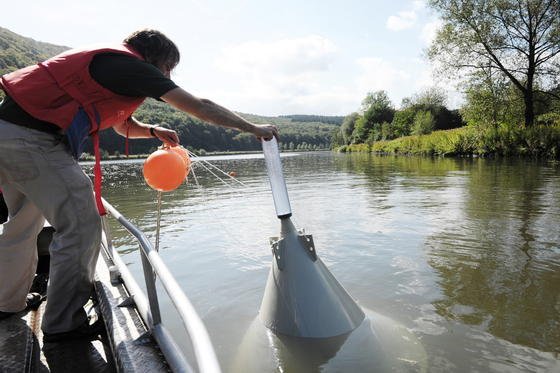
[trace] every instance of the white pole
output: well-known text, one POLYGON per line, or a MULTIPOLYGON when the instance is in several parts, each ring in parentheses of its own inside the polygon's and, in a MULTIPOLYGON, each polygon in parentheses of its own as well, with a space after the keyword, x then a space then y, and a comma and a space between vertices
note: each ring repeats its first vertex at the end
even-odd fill
POLYGON ((277 216, 281 219, 290 217, 292 213, 288 196, 286 185, 283 174, 278 145, 276 138, 272 138, 271 140, 262 140, 262 146, 271 188, 272 192, 277 216))

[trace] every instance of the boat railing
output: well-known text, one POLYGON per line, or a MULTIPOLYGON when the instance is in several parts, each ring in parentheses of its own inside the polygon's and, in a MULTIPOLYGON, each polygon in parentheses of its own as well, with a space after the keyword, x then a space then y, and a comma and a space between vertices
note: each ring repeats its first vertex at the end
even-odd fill
POLYGON ((194 352, 198 372, 205 373, 221 373, 220 367, 214 349, 207 331, 201 319, 167 267, 144 233, 127 219, 103 198, 103 203, 108 213, 120 223, 139 242, 144 277, 147 295, 145 295, 116 250, 113 246, 107 217, 103 217, 103 228, 106 239, 108 253, 118 270, 121 278, 135 304, 139 314, 149 331, 156 341, 173 372, 194 372, 193 368, 187 361, 184 354, 168 331, 162 323, 156 283, 157 277, 176 309, 184 326, 194 352))

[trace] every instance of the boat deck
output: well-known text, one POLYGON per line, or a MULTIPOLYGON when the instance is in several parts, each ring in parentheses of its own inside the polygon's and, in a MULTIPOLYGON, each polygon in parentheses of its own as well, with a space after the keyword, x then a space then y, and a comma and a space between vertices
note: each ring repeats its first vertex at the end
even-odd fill
POLYGON ((100 340, 89 341, 85 340, 76 340, 43 344, 40 326, 46 303, 44 301, 37 310, 24 311, 0 321, 0 373, 25 372, 74 372, 87 373, 92 372, 101 373, 124 372, 168 372, 169 369, 156 344, 149 334, 132 304, 126 301, 128 294, 123 284, 114 279, 112 284, 109 268, 113 263, 102 250, 97 267, 95 285, 97 300, 95 308, 91 302, 85 308, 91 312, 94 307, 97 315, 103 319, 107 331, 100 340), (124 302, 127 306, 119 306, 124 302))
POLYGON ((45 303, 36 311, 25 311, 6 319, 0 321, 0 372, 81 372, 85 373, 94 372, 106 373, 117 372, 106 336, 102 340, 88 341, 79 340, 63 342, 43 344, 40 326, 45 303))

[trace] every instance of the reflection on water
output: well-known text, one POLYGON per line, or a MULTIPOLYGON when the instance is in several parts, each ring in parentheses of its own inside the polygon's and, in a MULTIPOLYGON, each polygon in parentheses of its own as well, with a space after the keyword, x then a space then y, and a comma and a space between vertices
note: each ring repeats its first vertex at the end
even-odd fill
MULTIPOLYGON (((442 159, 313 153, 284 158, 283 162, 296 225, 313 235, 318 253, 336 277, 360 304, 403 325, 423 344, 429 372, 491 372, 560 371, 560 168, 557 164, 518 160, 442 159)), ((277 235, 280 228, 268 188, 263 158, 216 159, 211 162, 227 172, 234 171, 246 187, 228 187, 198 166, 195 170, 201 189, 191 184, 163 196, 161 254, 206 323, 223 367, 231 366, 243 338, 257 315, 271 261, 268 237, 277 235)), ((156 222, 155 206, 156 193, 143 184, 140 162, 116 162, 105 165, 104 196, 152 238, 156 222)), ((117 229, 114 233, 117 246, 134 272, 140 272, 136 244, 117 229)), ((179 325, 169 303, 164 303, 166 322, 179 325)), ((330 361, 331 366, 342 367, 336 355, 330 361)))
POLYGON ((430 263, 441 275, 440 285, 445 296, 434 303, 437 311, 442 316, 473 325, 481 325, 492 334, 516 344, 529 346, 544 350, 560 352, 559 288, 560 282, 560 235, 555 227, 558 223, 560 204, 558 179, 550 178, 555 175, 549 170, 537 167, 526 167, 522 169, 511 165, 495 163, 472 170, 465 184, 465 201, 460 220, 461 229, 457 230, 454 224, 448 224, 436 234, 428 237, 427 246, 430 251, 430 263))

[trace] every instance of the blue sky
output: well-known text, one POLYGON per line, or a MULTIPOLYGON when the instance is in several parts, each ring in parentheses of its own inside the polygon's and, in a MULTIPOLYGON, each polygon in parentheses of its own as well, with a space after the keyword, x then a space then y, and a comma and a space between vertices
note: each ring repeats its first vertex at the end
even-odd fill
MULTIPOLYGON (((247 0, 230 1, 222 0, 174 0, 162 1, 98 0, 94 1, 52 0, 47 2, 37 1, 20 1, 10 3, 10 17, 3 17, 2 26, 22 35, 39 40, 72 47, 101 42, 118 42, 134 30, 147 27, 159 29, 177 43, 183 58, 172 77, 182 87, 193 94, 210 99, 236 111, 265 115, 306 114, 345 115, 357 110, 368 91, 385 89, 397 108, 401 100, 434 85, 430 63, 422 56, 441 21, 426 7, 424 0, 369 1, 359 0, 334 1, 298 0, 269 1, 247 0)), ((454 108, 460 101, 460 96, 450 89, 448 105, 454 108)), ((453 87, 446 83, 443 88, 453 87)))

